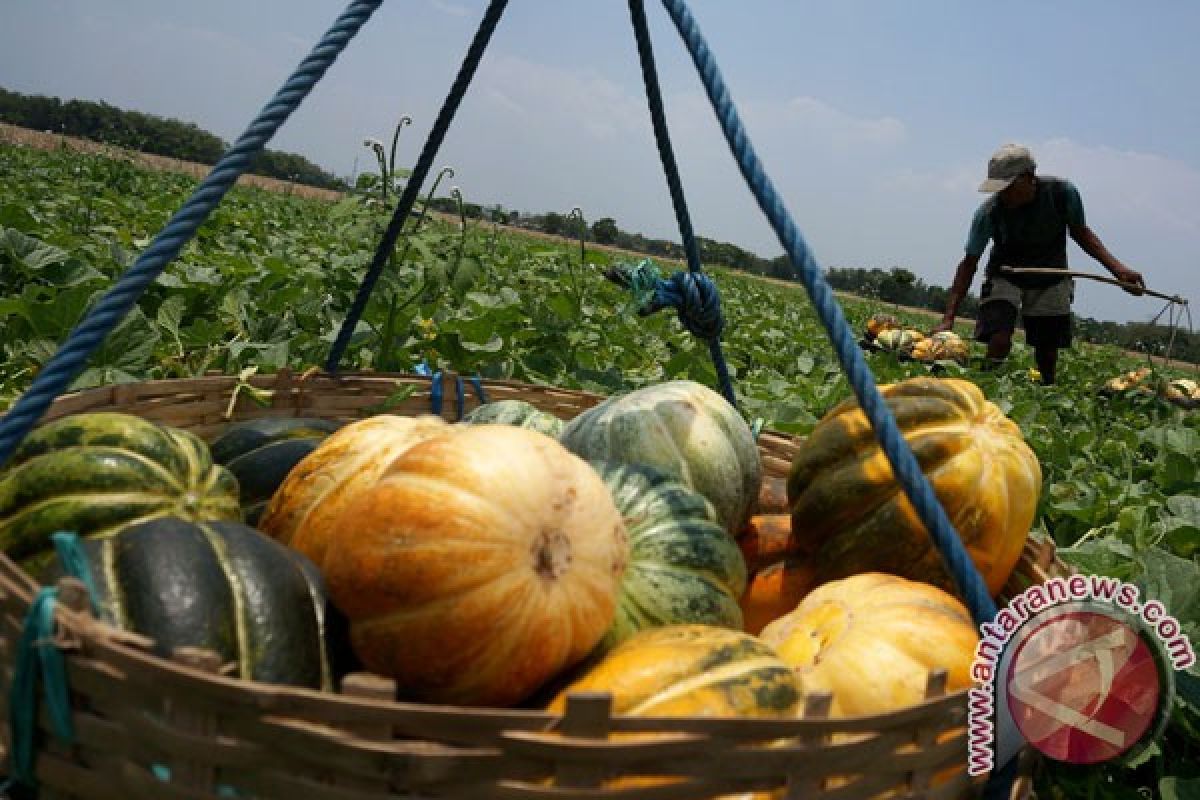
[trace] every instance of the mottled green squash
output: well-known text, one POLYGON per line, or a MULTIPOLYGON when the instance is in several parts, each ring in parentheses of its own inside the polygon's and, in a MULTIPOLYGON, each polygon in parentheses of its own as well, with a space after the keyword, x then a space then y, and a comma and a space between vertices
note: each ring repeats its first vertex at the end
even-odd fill
POLYGON ((67 416, 33 431, 18 448, 4 473, 0 473, 0 549, 35 573, 51 554, 50 537, 56 531, 72 531, 83 537, 106 537, 130 523, 168 515, 191 519, 242 520, 237 481, 228 470, 213 463, 207 444, 189 432, 156 424, 135 416, 107 411, 67 416))
POLYGON ((738 602, 748 582, 745 560, 735 540, 718 523, 712 506, 704 497, 657 470, 640 465, 592 463, 608 487, 628 529, 629 555, 622 581, 615 620, 598 648, 606 651, 641 630, 673 624, 694 623, 741 629, 743 616, 738 602))
POLYGON ((526 428, 557 438, 561 435, 564 425, 562 420, 550 413, 541 411, 526 401, 509 399, 486 403, 467 413, 463 418, 462 422, 470 424, 503 424, 526 428))
POLYGON ((335 658, 347 652, 344 621, 328 603, 321 575, 307 558, 242 523, 229 522, 193 522, 169 516, 133 525, 103 540, 83 540, 82 544, 95 585, 98 616, 108 624, 153 638, 156 652, 168 658, 175 647, 188 646, 210 649, 237 668, 233 674, 244 679, 330 690, 337 674, 348 666, 331 662, 330 645, 337 645, 335 658))
POLYGON ((213 460, 231 470, 238 482, 242 507, 247 524, 256 525, 269 501, 298 462, 314 450, 328 435, 342 427, 339 422, 312 418, 271 417, 241 421, 227 427, 211 445, 213 460))
POLYGON ((748 519, 762 481, 762 466, 752 431, 740 414, 720 395, 697 382, 682 380, 653 385, 609 399, 570 420, 559 439, 568 449, 587 460, 647 465, 658 469, 705 496, 711 502, 723 527, 732 534, 741 529, 748 519))

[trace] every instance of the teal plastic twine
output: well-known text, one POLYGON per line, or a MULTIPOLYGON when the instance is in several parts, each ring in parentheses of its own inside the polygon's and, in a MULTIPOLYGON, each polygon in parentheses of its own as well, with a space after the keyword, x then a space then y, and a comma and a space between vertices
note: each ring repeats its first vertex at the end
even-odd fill
MULTIPOLYGON (((34 762, 36 750, 36 725, 40 697, 44 696, 54 733, 59 740, 68 745, 73 744, 74 738, 64 657, 55 640, 55 609, 59 589, 45 586, 35 597, 25 618, 16 656, 14 676, 9 699, 9 720, 12 739, 10 780, 31 787, 36 785, 34 762), (39 676, 42 691, 39 695, 39 676)), ((94 583, 76 533, 58 532, 51 536, 64 573, 82 581, 87 588, 90 602, 94 611, 94 583)))
POLYGON ((630 284, 629 289, 632 296, 631 302, 625 308, 625 312, 638 312, 650 304, 653 299, 661 281, 661 276, 656 266, 648 259, 643 259, 629 269, 627 274, 630 284))

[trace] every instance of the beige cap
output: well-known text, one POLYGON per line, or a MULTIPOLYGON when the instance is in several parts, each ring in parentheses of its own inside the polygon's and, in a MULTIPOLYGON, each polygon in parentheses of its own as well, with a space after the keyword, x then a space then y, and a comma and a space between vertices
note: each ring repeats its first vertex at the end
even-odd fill
POLYGON ((1015 144, 1005 144, 996 151, 989 160, 987 178, 979 187, 980 192, 998 192, 1003 190, 1011 184, 1013 180, 1022 174, 1035 170, 1036 164, 1028 148, 1015 144))

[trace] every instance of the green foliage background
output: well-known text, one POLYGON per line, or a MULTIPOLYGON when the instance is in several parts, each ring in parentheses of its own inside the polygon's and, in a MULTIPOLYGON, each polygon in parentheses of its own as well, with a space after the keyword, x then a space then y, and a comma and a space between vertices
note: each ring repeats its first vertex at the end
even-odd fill
MULTIPOLYGON (((491 224, 463 218, 461 226, 431 221, 401 242, 352 341, 345 369, 409 370, 423 360, 435 368, 610 393, 678 377, 716 385, 708 351, 665 312, 641 319, 629 307, 629 298, 599 275, 613 256, 590 249, 581 265, 578 247, 502 234, 491 224)), ((1080 346, 1064 355, 1059 386, 1043 387, 1029 379, 1030 355, 1021 345, 1000 371, 901 362, 885 352, 866 356, 881 384, 934 370, 971 379, 1019 425, 1041 461, 1045 480, 1035 535, 1053 537, 1063 558, 1082 570, 1135 581, 1179 619, 1194 644, 1200 641, 1200 414, 1146 396, 1102 397, 1097 390, 1104 380, 1137 365, 1115 348, 1080 346)), ((237 187, 94 357, 74 387, 286 366, 298 370, 323 363, 390 211, 369 194, 352 195, 336 205, 237 187)), ((150 241, 196 185, 186 176, 144 172, 121 160, 0 146, 0 408, 6 407, 29 383, 83 313, 150 241)), ((728 322, 724 343, 745 413, 775 429, 802 435, 850 391, 804 290, 714 268, 728 322)), ((1049 797, 1194 797, 1200 784, 1200 669, 1179 676, 1169 733, 1135 763, 1080 769, 1047 764, 1038 781, 1049 797)), ((881 302, 846 302, 845 313, 858 330, 881 302)), ((921 328, 929 320, 909 316, 905 320, 921 328)))

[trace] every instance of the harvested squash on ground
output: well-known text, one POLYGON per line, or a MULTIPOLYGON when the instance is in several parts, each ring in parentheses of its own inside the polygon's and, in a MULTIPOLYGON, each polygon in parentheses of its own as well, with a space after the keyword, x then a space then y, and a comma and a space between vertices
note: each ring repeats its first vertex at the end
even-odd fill
POLYGON ((469 412, 463 417, 462 422, 469 424, 504 424, 531 429, 555 438, 561 435, 564 425, 563 421, 551 413, 542 411, 530 403, 515 399, 506 399, 483 404, 469 412))
POLYGON ((969 347, 966 341, 953 332, 944 331, 918 341, 913 345, 911 356, 916 360, 927 362, 944 361, 954 361, 961 364, 965 364, 969 355, 969 347))
POLYGON ((214 464, 207 444, 190 432, 156 424, 136 416, 113 412, 94 412, 63 417, 34 430, 19 446, 0 477, 0 549, 35 574, 52 558, 51 534, 66 530, 88 538, 101 538, 113 535, 124 526, 156 517, 173 515, 189 519, 242 520, 236 479, 227 469, 214 464))
POLYGON ((566 426, 560 439, 569 450, 589 461, 644 464, 657 468, 704 495, 712 504, 724 529, 735 535, 749 517, 761 486, 762 468, 754 436, 747 422, 721 395, 694 381, 680 380, 653 385, 609 399, 575 417, 566 426))
POLYGON ((626 528, 605 484, 592 467, 543 434, 509 425, 465 426, 412 445, 348 503, 332 524, 348 534, 330 539, 322 568, 333 602, 349 618, 353 649, 368 670, 396 679, 404 696, 436 703, 506 706, 519 703, 552 677, 586 657, 612 625, 628 555, 626 528))
POLYGON ((914 329, 891 328, 883 331, 875 338, 875 343, 880 349, 906 356, 910 356, 916 344, 925 338, 924 334, 914 329))
POLYGON ((359 492, 374 485, 391 462, 415 443, 454 429, 440 417, 430 416, 406 417, 387 415, 377 415, 347 425, 325 439, 314 451, 297 463, 271 499, 257 526, 267 534, 306 555, 322 570, 329 543, 340 536, 354 536, 354 528, 340 528, 337 520, 347 503, 359 492))
POLYGON ((342 426, 338 422, 315 418, 270 417, 240 421, 229 426, 209 445, 214 461, 230 470, 238 480, 240 499, 247 524, 255 526, 269 501, 298 462, 308 455, 329 435, 342 426))
POLYGON ((743 628, 748 634, 757 635, 770 623, 795 609, 801 600, 817 585, 815 568, 802 558, 788 557, 766 566, 753 573, 748 587, 740 601, 744 621, 743 628))
POLYGON ((874 314, 867 320, 865 334, 868 341, 875 340, 883 331, 901 328, 902 326, 898 319, 892 314, 874 314))
POLYGON ((970 670, 979 636, 965 608, 954 596, 933 586, 881 573, 866 573, 822 585, 808 594, 794 610, 766 626, 759 637, 796 671, 801 695, 828 691, 832 696, 831 717, 879 714, 898 710, 924 701, 929 672, 940 669, 947 670, 947 692, 968 688, 972 683, 970 670))
POLYGON ((306 558, 244 524, 233 522, 196 522, 173 517, 161 517, 131 526, 103 540, 81 541, 96 591, 92 597, 102 622, 151 637, 157 654, 168 658, 178 646, 200 647, 216 652, 225 664, 234 664, 234 676, 250 680, 328 690, 347 665, 336 661, 347 648, 340 638, 346 632, 337 613, 328 604, 321 575, 306 558))
POLYGON ((1106 382, 1101 390, 1104 395, 1138 393, 1150 396, 1155 394, 1162 399, 1185 408, 1194 408, 1200 405, 1200 384, 1190 379, 1156 377, 1152 367, 1143 367, 1123 374, 1106 382))
MULTIPOLYGON (((999 592, 1014 568, 1030 530, 1041 491, 1042 477, 1039 463, 1017 426, 974 385, 966 380, 919 377, 879 388, 919 464, 993 595, 999 592)), ((870 425, 853 397, 830 410, 796 452, 787 488, 792 507, 792 528, 802 554, 810 558, 821 583, 864 572, 881 571, 952 588, 940 556, 896 479, 870 425)))

